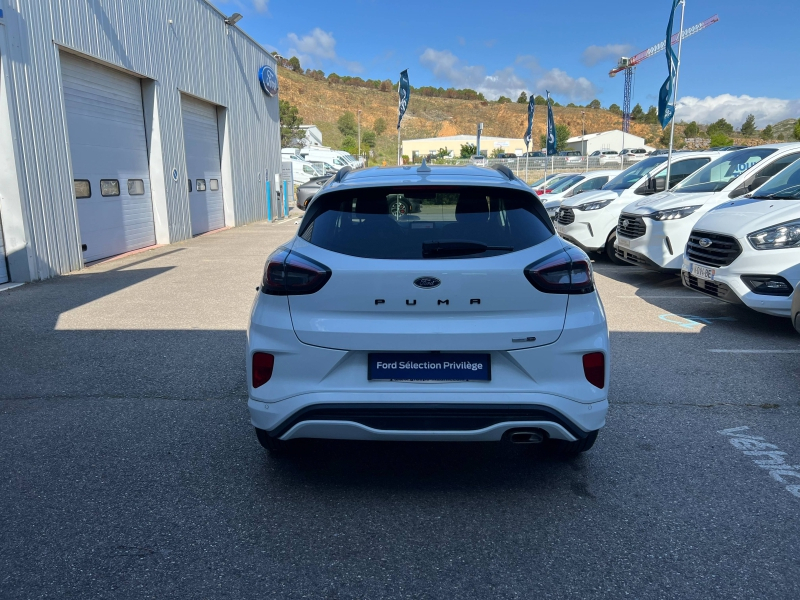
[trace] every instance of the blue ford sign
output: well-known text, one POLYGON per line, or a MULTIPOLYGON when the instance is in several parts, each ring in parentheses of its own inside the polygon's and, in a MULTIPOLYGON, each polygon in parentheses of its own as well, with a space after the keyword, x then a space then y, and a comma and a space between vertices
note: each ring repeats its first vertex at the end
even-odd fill
POLYGON ((269 66, 264 66, 260 67, 258 77, 262 90, 269 96, 275 96, 278 92, 279 89, 277 76, 274 70, 269 66))

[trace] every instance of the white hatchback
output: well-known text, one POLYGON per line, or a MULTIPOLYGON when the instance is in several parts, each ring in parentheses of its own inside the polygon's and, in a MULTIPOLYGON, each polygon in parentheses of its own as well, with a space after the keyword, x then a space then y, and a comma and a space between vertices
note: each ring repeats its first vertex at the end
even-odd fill
POLYGON ((421 167, 373 168, 355 172, 341 171, 322 188, 305 214, 295 237, 267 258, 262 283, 253 305, 246 344, 250 418, 262 446, 274 451, 289 439, 304 438, 399 440, 548 442, 569 455, 590 449, 605 421, 610 370, 608 334, 604 310, 594 286, 591 263, 582 251, 559 238, 537 197, 505 167, 421 167), (417 213, 391 214, 390 209, 400 195, 421 207, 417 213))
POLYGON ((798 296, 796 287, 800 281, 800 160, 797 160, 749 196, 728 202, 705 214, 696 224, 691 234, 683 256, 682 279, 685 286, 728 302, 741 303, 754 310, 776 316, 790 317, 793 298, 798 296))

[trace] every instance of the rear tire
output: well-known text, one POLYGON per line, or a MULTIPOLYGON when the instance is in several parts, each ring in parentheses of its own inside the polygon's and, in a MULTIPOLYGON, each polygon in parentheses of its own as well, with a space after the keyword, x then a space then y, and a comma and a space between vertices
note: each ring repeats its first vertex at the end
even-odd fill
POLYGON ((598 436, 598 429, 589 433, 585 438, 570 442, 565 440, 551 440, 548 442, 553 455, 560 457, 567 458, 574 457, 592 448, 598 436))
POLYGON ((286 446, 286 442, 270 436, 267 431, 257 428, 255 428, 257 438, 261 446, 272 454, 278 454, 285 450, 286 446))
POLYGON ((620 265, 625 265, 629 264, 620 259, 616 256, 615 244, 617 236, 614 230, 609 236, 606 242, 605 247, 605 251, 606 255, 613 264, 620 265))

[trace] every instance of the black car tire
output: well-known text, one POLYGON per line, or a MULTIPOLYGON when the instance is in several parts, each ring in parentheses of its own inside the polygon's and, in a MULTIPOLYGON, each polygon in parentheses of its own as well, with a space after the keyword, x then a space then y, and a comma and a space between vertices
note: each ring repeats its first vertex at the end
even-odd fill
POLYGON ((596 430, 589 433, 585 438, 574 441, 558 440, 549 440, 548 443, 550 452, 555 456, 567 458, 574 457, 591 449, 595 443, 599 432, 596 430))
POLYGON ((272 454, 278 454, 285 450, 286 446, 286 442, 270 436, 267 431, 257 428, 255 428, 257 438, 261 446, 272 454))
POLYGON ((617 265, 627 265, 630 264, 620 259, 616 255, 615 244, 617 236, 614 230, 609 236, 606 242, 605 247, 605 253, 611 262, 617 265))

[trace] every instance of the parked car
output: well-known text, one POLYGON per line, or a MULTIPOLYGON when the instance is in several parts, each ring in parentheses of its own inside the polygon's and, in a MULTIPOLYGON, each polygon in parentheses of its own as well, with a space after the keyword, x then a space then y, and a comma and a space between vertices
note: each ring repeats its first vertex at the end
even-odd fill
MULTIPOLYGON (((600 191, 588 192, 563 201, 558 215, 557 229, 560 234, 586 251, 605 252, 611 261, 621 264, 622 262, 616 255, 614 247, 617 239, 617 222, 622 209, 637 199, 655 194, 665 189, 667 156, 648 157, 648 158, 633 165, 608 182, 600 191)), ((673 157, 671 180, 673 185, 685 177, 708 163, 721 153, 688 153, 673 157)))
POLYGON ((512 153, 500 153, 494 158, 511 160, 515 160, 519 157, 516 154, 512 153))
POLYGON ((796 289, 800 276, 800 159, 795 161, 747 197, 725 202, 708 212, 694 225, 683 255, 681 276, 685 286, 727 302, 741 303, 754 310, 772 315, 793 318, 793 325, 798 326, 796 315, 792 316, 793 297, 797 306, 800 295, 796 289))
POLYGON ((315 177, 297 188, 296 197, 297 198, 296 203, 298 209, 305 210, 313 197, 330 178, 329 174, 324 176, 315 177))
POLYGON ((418 167, 429 176, 413 177, 406 166, 341 172, 312 200, 294 237, 269 256, 251 314, 246 348, 249 413, 259 441, 268 451, 280 450, 286 441, 301 438, 425 441, 501 441, 552 444, 561 451, 572 455, 590 449, 605 421, 610 372, 607 321, 594 284, 590 260, 582 251, 557 236, 540 202, 525 183, 505 171, 473 167, 418 167), (391 215, 389 204, 397 194, 416 199, 422 207, 418 215, 391 215))
MULTIPOLYGON (((654 270, 679 272, 683 262, 683 250, 700 218, 713 208, 754 191, 788 166, 800 158, 800 143, 759 146, 726 153, 686 179, 673 190, 633 202, 620 213, 617 242, 619 259, 654 270)), ((673 156, 674 160, 685 155, 673 156)))
POLYGON ((590 163, 601 166, 609 164, 620 165, 623 163, 618 152, 613 150, 598 150, 589 155, 590 163))
POLYGON ((580 175, 576 172, 572 172, 570 173, 555 173, 550 175, 535 182, 530 186, 536 194, 541 196, 541 194, 547 193, 547 190, 552 190, 554 186, 566 179, 580 175))
POLYGON ((580 174, 563 180, 549 187, 549 191, 539 196, 552 221, 556 220, 559 207, 564 199, 573 197, 586 192, 600 190, 612 178, 617 176, 621 171, 617 170, 601 170, 580 174))
POLYGON ((478 154, 470 157, 470 164, 478 166, 488 166, 488 161, 487 157, 482 154, 478 154))
POLYGON ((581 164, 585 160, 580 151, 564 151, 560 152, 556 156, 563 157, 564 161, 567 165, 576 164, 581 164))
POLYGON ((620 157, 624 163, 629 163, 638 162, 642 160, 648 156, 648 151, 643 148, 635 148, 631 149, 623 149, 621 153, 620 152, 620 157))

